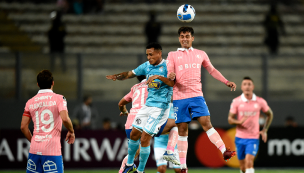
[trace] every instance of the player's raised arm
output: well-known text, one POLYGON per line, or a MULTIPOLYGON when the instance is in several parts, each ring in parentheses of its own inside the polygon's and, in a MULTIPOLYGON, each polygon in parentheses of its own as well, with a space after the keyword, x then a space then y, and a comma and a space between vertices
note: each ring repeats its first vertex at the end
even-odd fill
POLYGON ((66 136, 65 142, 66 140, 69 144, 73 144, 75 140, 75 136, 73 126, 68 114, 67 110, 62 110, 61 112, 60 110, 60 115, 64 126, 67 128, 68 132, 66 136))
POLYGON ((231 92, 233 89, 235 92, 236 88, 236 84, 233 82, 228 81, 219 71, 215 68, 214 67, 211 63, 209 58, 207 54, 205 52, 205 59, 202 64, 203 66, 209 73, 211 75, 216 79, 220 81, 226 85, 227 86, 231 88, 231 92))
POLYGON ((110 80, 116 81, 117 80, 123 80, 135 77, 136 75, 131 71, 126 71, 128 72, 124 72, 117 74, 111 75, 107 75, 106 78, 110 80))

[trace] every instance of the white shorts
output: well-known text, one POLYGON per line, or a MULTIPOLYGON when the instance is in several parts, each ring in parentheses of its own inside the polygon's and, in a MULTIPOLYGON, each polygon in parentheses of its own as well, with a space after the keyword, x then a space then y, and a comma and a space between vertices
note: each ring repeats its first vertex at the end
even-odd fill
POLYGON ((140 112, 137 113, 132 125, 133 127, 140 131, 144 131, 152 136, 156 135, 160 129, 162 125, 166 122, 169 116, 169 107, 168 109, 164 109, 156 107, 149 107, 145 105, 138 111, 140 112))
MULTIPOLYGON (((168 162, 167 161, 163 159, 163 154, 165 153, 166 149, 167 148, 154 148, 154 153, 157 167, 164 165, 168 165, 168 162)), ((169 168, 177 169, 181 167, 180 166, 172 164, 173 163, 169 162, 169 168)), ((179 158, 178 151, 175 147, 174 154, 175 156, 178 160, 179 162, 179 158)))

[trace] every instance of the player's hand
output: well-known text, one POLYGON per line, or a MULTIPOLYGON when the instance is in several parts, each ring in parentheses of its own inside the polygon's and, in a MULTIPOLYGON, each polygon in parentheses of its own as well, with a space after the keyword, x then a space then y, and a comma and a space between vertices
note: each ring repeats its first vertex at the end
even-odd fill
POLYGON ((263 130, 259 132, 261 135, 262 139, 264 142, 265 144, 267 141, 267 131, 265 130, 263 130))
POLYGON ((248 116, 243 116, 241 120, 240 119, 240 124, 242 124, 250 117, 248 116))
POLYGON ((110 80, 116 81, 117 79, 117 75, 107 75, 106 78, 110 80))
POLYGON ((66 140, 68 144, 73 144, 75 141, 75 133, 68 132, 66 136, 65 142, 66 140))
POLYGON ((171 72, 168 77, 170 80, 175 80, 176 74, 172 72, 171 72))
POLYGON ((128 116, 129 113, 127 112, 120 112, 120 116, 128 116))
POLYGON ((153 82, 153 81, 159 77, 159 75, 155 75, 150 77, 149 77, 147 81, 146 80, 146 84, 148 84, 148 85, 153 82))
POLYGON ((233 82, 228 81, 226 85, 231 88, 231 92, 233 89, 235 92, 236 88, 236 84, 233 82))

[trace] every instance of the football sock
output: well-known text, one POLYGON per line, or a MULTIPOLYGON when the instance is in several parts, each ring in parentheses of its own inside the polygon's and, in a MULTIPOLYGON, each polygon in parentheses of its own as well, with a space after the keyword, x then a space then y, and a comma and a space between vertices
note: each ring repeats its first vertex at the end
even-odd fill
POLYGON ((122 173, 124 169, 125 165, 126 164, 128 159, 128 155, 126 156, 125 157, 122 162, 119 172, 120 173, 122 173))
POLYGON ((212 127, 213 128, 211 128, 206 132, 209 139, 223 154, 226 150, 226 149, 225 145, 217 131, 212 127))
POLYGON ((150 146, 146 147, 143 147, 141 146, 139 161, 139 165, 137 170, 138 170, 139 173, 140 171, 143 172, 145 168, 146 164, 150 154, 150 146))
POLYGON ((178 139, 178 128, 176 127, 174 127, 170 130, 168 144, 167 143, 167 148, 168 154, 172 154, 174 153, 174 149, 177 143, 178 139))
POLYGON ((240 172, 241 173, 246 173, 241 170, 240 171, 240 172))
POLYGON ((254 173, 254 168, 250 168, 246 169, 246 172, 244 173, 254 173))
POLYGON ((187 140, 188 136, 178 136, 178 150, 181 166, 181 168, 187 168, 186 161, 187 152, 188 146, 188 142, 187 140))
POLYGON ((135 141, 130 139, 128 143, 128 157, 127 166, 132 166, 134 163, 134 158, 137 150, 139 146, 139 140, 135 141))

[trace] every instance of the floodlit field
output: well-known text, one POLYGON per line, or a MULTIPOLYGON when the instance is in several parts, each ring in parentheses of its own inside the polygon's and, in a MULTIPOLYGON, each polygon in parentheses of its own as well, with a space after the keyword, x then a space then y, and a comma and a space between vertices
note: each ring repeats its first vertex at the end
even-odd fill
MULTIPOLYGON (((239 173, 239 170, 237 169, 192 169, 194 170, 189 170, 189 173, 239 173)), ((254 172, 257 173, 304 173, 304 169, 299 169, 295 170, 291 169, 292 170, 286 169, 275 170, 273 169, 258 169, 254 172)), ((67 173, 116 173, 119 171, 115 170, 74 170, 68 170, 64 172, 67 173)), ((6 170, 8 171, 0 171, 0 173, 23 173, 26 171, 12 171, 6 170)), ((144 172, 146 173, 155 173, 157 172, 156 169, 150 169, 146 171, 144 172)), ((167 173, 174 173, 174 171, 172 170, 168 170, 167 173)))

